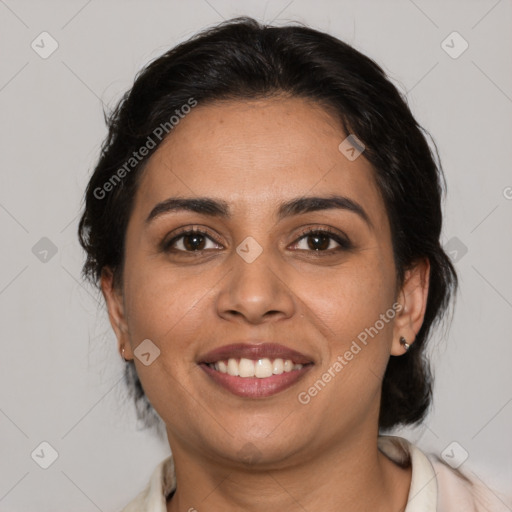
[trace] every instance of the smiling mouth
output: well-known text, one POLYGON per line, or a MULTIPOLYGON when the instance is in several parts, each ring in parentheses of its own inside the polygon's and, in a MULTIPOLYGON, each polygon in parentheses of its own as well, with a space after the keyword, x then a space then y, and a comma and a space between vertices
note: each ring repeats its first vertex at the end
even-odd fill
POLYGON ((202 363, 198 366, 206 373, 212 383, 219 386, 234 395, 245 398, 256 399, 269 397, 281 392, 299 382, 309 370, 313 367, 313 363, 302 364, 278 358, 253 360, 242 358, 238 360, 233 358, 212 363, 202 363), (238 371, 238 375, 232 375, 238 371))
POLYGON ((269 397, 281 392, 300 381, 303 377, 314 365, 312 358, 282 345, 274 343, 237 343, 218 348, 199 358, 198 365, 209 378, 209 382, 239 397, 255 399, 269 397))
POLYGON ((281 375, 284 373, 288 373, 302 369, 305 365, 298 363, 294 363, 291 359, 275 358, 274 359, 266 358, 255 360, 244 358, 231 358, 224 360, 220 360, 216 362, 207 363, 208 367, 220 373, 242 378, 250 378, 255 377, 259 379, 263 379, 268 378, 274 375, 281 375))

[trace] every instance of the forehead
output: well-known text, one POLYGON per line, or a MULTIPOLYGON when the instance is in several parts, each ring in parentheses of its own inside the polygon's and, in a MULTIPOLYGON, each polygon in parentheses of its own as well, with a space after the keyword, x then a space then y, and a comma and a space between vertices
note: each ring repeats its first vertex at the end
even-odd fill
POLYGON ((234 210, 251 210, 263 208, 267 211, 272 204, 302 196, 338 193, 363 203, 370 216, 378 220, 383 214, 383 204, 375 182, 373 168, 363 155, 351 161, 338 147, 347 137, 340 122, 319 105, 303 98, 280 98, 216 102, 197 106, 181 120, 148 161, 137 192, 136 209, 146 215, 154 204, 171 196, 205 196, 222 198, 232 204, 234 210))

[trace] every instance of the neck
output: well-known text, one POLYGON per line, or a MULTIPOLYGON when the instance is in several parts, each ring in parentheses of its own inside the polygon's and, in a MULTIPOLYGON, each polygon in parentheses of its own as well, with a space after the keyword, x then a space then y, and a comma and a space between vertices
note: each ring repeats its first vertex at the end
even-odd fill
POLYGON ((312 510, 335 511, 347 509, 356 512, 371 510, 375 512, 403 511, 406 505, 411 478, 411 468, 401 468, 380 452, 377 447, 377 435, 371 437, 359 436, 355 439, 346 440, 321 452, 316 451, 314 458, 296 457, 294 462, 278 469, 246 469, 220 464, 197 453, 183 452, 180 446, 172 444, 176 470, 177 486, 174 496, 167 504, 167 512, 202 510, 243 510, 249 512, 312 510))

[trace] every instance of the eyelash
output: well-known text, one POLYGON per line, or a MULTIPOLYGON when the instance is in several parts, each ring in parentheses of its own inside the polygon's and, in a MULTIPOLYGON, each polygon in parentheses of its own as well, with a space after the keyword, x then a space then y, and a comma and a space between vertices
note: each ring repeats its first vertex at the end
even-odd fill
MULTIPOLYGON (((311 252, 317 256, 327 256, 340 251, 347 251, 353 249, 353 245, 348 238, 345 238, 329 228, 326 227, 322 228, 308 228, 301 232, 299 236, 293 244, 294 245, 298 244, 303 239, 313 235, 327 235, 328 238, 335 241, 340 246, 333 249, 321 250, 310 250, 298 249, 301 251, 311 252)), ((176 250, 171 247, 179 240, 189 235, 198 234, 204 235, 216 244, 220 245, 208 231, 198 228, 194 228, 192 229, 185 229, 177 234, 170 241, 162 243, 162 250, 166 252, 183 253, 193 254, 205 251, 205 249, 196 251, 176 250)))

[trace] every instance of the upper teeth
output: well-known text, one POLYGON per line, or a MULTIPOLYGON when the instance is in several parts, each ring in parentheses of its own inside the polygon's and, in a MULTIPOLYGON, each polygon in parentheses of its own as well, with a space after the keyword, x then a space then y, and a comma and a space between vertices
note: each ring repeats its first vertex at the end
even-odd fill
POLYGON ((210 363, 209 366, 222 373, 226 373, 233 376, 265 378, 273 375, 277 375, 294 370, 298 370, 302 368, 303 364, 295 364, 289 359, 284 360, 280 358, 272 359, 266 358, 255 360, 243 358, 239 359, 231 358, 226 361, 219 361, 215 363, 210 363))

